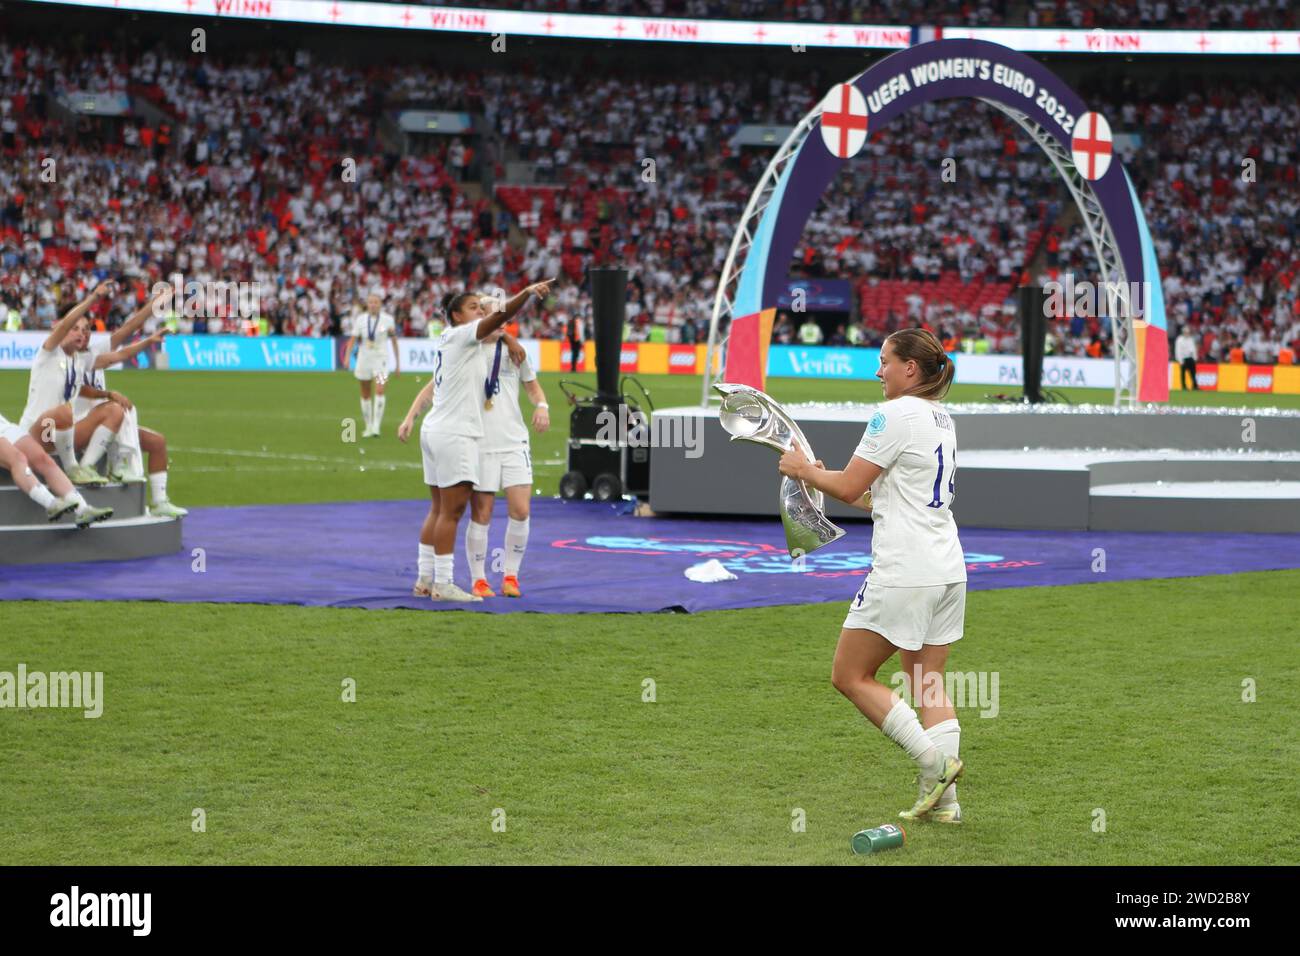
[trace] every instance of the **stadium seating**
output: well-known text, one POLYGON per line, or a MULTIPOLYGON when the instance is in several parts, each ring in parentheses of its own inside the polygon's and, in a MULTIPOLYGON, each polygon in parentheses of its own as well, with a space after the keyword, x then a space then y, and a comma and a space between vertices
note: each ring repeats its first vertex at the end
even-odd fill
MULTIPOLYGON (((740 123, 794 124, 819 98, 807 78, 707 75, 665 84, 635 60, 613 71, 449 72, 411 63, 363 68, 294 52, 205 57, 201 66, 152 48, 97 48, 85 56, 50 40, 51 45, 0 43, 0 110, 7 119, 0 143, 0 298, 31 327, 45 327, 102 272, 125 273, 139 302, 152 284, 178 271, 187 278, 257 282, 260 311, 276 334, 337 335, 363 292, 378 284, 409 335, 423 333, 445 291, 461 287, 511 288, 541 274, 570 277, 544 309, 525 318, 523 334, 559 338, 570 316, 586 306, 577 284, 587 266, 620 263, 631 269, 631 339, 644 338, 651 322, 669 322, 670 341, 709 322, 717 277, 737 222, 771 150, 728 145, 740 123), (384 111, 431 105, 481 114, 483 131, 464 140, 436 136, 430 149, 400 157, 381 128, 384 111), (69 90, 129 91, 137 108, 124 120, 69 121, 50 99, 69 90), (56 150, 61 162, 57 184, 40 182, 41 157, 56 150), (342 182, 342 159, 356 154, 355 186, 342 182), (655 160, 655 177, 643 177, 646 158, 655 160)), ((937 103, 903 116, 869 143, 811 218, 796 257, 822 274, 854 278, 868 340, 912 318, 943 324, 956 336, 987 335, 994 347, 1016 348, 1006 301, 1025 268, 1036 281, 1094 272, 1093 252, 1052 169, 1012 123, 983 105, 937 103), (956 184, 939 181, 939 164, 947 156, 959 161, 956 184)), ((1297 308, 1300 110, 1294 91, 1262 81, 1132 102, 1091 94, 1117 131, 1137 134, 1126 160, 1138 183, 1164 273, 1171 328, 1191 324, 1211 362, 1257 335, 1256 355, 1296 354, 1300 336, 1297 308), (1246 192, 1240 179, 1242 123, 1260 112, 1278 134, 1257 148, 1258 176, 1246 192)), ((1079 355, 1105 326, 1095 320, 1057 324, 1057 351, 1079 355)), ((747 4, 664 3, 663 14, 744 15, 747 4)), ((206 321, 181 320, 181 331, 240 331, 241 323, 219 316, 206 321)), ((786 15, 835 15, 836 4, 789 3, 786 15)), ((131 304, 125 300, 101 319, 111 327, 131 304)), ((535 4, 537 8, 587 9, 581 4, 535 4)))

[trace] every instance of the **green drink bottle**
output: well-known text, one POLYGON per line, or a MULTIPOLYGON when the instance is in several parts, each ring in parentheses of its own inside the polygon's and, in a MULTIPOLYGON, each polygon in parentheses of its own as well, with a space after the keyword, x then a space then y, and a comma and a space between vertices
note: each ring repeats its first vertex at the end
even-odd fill
POLYGON ((886 824, 881 826, 860 831, 854 834, 851 841, 852 850, 854 854, 865 855, 887 849, 905 846, 906 834, 902 827, 894 824, 886 824))

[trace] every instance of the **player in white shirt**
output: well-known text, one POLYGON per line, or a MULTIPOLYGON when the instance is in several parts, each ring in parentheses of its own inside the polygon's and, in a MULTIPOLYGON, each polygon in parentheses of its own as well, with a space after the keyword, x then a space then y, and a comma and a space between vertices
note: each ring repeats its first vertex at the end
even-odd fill
MULTIPOLYGON (((431 502, 420 532, 417 580, 413 587, 413 595, 419 597, 433 597, 433 586, 434 534, 438 516, 440 500, 440 490, 436 484, 436 473, 430 453, 425 446, 425 435, 421 428, 421 449, 424 462, 425 479, 429 490, 431 502)), ((433 376, 415 397, 405 417, 398 427, 397 438, 405 444, 414 430, 416 419, 431 407, 435 388, 433 376)))
POLYGON ((829 471, 793 450, 782 456, 779 470, 847 503, 858 502, 870 489, 873 522, 871 569, 852 602, 839 637, 832 672, 833 685, 854 703, 865 716, 919 764, 920 790, 916 803, 900 817, 958 823, 962 819, 953 784, 964 768, 958 756, 960 728, 945 690, 944 673, 950 645, 963 636, 967 571, 951 508, 955 490, 955 427, 939 401, 948 391, 956 370, 935 335, 922 329, 906 329, 888 336, 882 348, 879 377, 886 401, 876 409, 851 460, 842 471, 829 471), (907 703, 875 677, 879 669, 896 651, 921 711, 921 720, 907 703))
POLYGON ((93 468, 120 427, 123 409, 116 401, 116 393, 107 394, 115 400, 98 407, 79 423, 74 421, 71 400, 81 385, 78 354, 89 341, 89 320, 85 314, 98 300, 112 295, 117 287, 110 281, 98 285, 90 296, 71 310, 54 326, 34 358, 29 381, 28 399, 19 425, 47 449, 53 449, 72 481, 79 484, 104 484, 107 480, 93 468), (80 444, 87 449, 79 462, 76 452, 80 444))
MULTIPOLYGON (((519 393, 521 383, 534 407, 532 425, 540 433, 549 428, 549 406, 536 374, 526 358, 517 367, 507 359, 504 331, 498 330, 482 340, 480 347, 487 373, 484 384, 485 405, 482 416, 485 436, 480 444, 480 479, 475 483, 465 537, 467 558, 471 571, 472 593, 479 597, 495 597, 485 577, 489 528, 497 492, 505 493, 508 512, 502 586, 502 593, 508 597, 522 597, 518 575, 528 541, 533 477, 528 430, 520 410, 519 393)), ((483 296, 485 310, 490 300, 483 296)))
POLYGON ((479 444, 485 436, 482 417, 486 400, 484 389, 486 374, 480 342, 501 327, 533 297, 544 298, 553 279, 528 286, 504 304, 504 308, 489 314, 480 295, 467 293, 449 295, 444 305, 448 326, 439 338, 432 393, 433 404, 420 429, 426 483, 439 490, 431 547, 420 544, 419 575, 423 581, 432 570, 431 596, 436 600, 466 602, 483 600, 459 588, 453 581, 455 540, 458 524, 470 498, 473 487, 480 479, 479 444))
POLYGON ((50 521, 54 521, 71 511, 75 513, 75 524, 83 528, 112 516, 113 508, 98 508, 90 506, 38 441, 19 426, 12 423, 0 414, 0 466, 8 470, 16 486, 30 497, 36 504, 44 509, 50 521), (46 480, 43 484, 33 473, 37 473, 46 480))
MULTIPOLYGON (((428 444, 428 434, 421 428, 421 445, 425 476, 431 499, 430 506, 423 523, 419 540, 418 565, 417 579, 412 590, 413 596, 440 599, 434 595, 433 579, 434 565, 434 535, 439 509, 440 491, 436 483, 436 470, 428 444)), ((429 409, 433 401, 435 383, 432 377, 425 387, 417 394, 397 432, 400 441, 406 443, 414 430, 415 420, 429 409)), ((503 332, 502 337, 513 364, 519 367, 526 359, 526 353, 514 337, 503 332)))
POLYGON ((376 292, 371 292, 367 298, 366 308, 354 316, 352 333, 345 350, 344 365, 350 364, 354 345, 359 345, 354 375, 360 383, 361 403, 365 428, 361 437, 379 437, 386 402, 385 390, 388 373, 386 347, 390 347, 395 361, 394 375, 400 374, 400 358, 395 320, 391 314, 381 310, 381 296, 376 292))
MULTIPOLYGON (((119 398, 124 410, 122 423, 109 447, 109 476, 112 481, 145 481, 141 455, 148 455, 148 480, 151 498, 149 513, 156 517, 178 518, 189 513, 169 500, 167 489, 169 460, 165 436, 159 432, 138 426, 138 410, 130 400, 120 394, 119 398)), ((87 338, 85 349, 80 353, 81 385, 72 402, 74 421, 79 423, 97 407, 110 400, 110 396, 119 394, 106 390, 105 371, 108 367, 128 360, 144 349, 161 343, 170 330, 164 327, 153 334, 130 345, 122 345, 153 313, 155 305, 167 296, 169 291, 146 303, 110 336, 107 346, 91 347, 87 338)))

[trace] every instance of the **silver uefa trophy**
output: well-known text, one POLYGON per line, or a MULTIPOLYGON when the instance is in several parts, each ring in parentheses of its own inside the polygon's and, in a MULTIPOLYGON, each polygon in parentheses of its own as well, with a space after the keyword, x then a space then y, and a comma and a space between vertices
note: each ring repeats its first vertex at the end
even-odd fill
MULTIPOLYGON (((798 426, 779 403, 762 391, 746 385, 720 383, 712 385, 723 397, 719 413, 721 426, 731 435, 731 441, 744 440, 767 446, 783 453, 793 447, 800 449, 810 462, 816 460, 811 447, 798 426)), ((780 484, 779 507, 789 552, 792 557, 807 554, 840 538, 846 533, 825 516, 823 493, 801 481, 782 475, 780 484)))

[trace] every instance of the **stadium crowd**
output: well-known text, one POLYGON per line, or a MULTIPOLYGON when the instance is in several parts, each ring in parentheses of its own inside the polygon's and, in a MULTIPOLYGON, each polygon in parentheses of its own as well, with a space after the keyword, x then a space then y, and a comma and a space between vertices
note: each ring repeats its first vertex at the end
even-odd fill
MULTIPOLYGON (((268 57, 184 59, 149 49, 131 57, 0 42, 0 266, 0 322, 46 328, 64 305, 106 274, 132 285, 140 302, 157 282, 243 283, 254 292, 251 316, 219 300, 197 317, 176 316, 178 330, 338 335, 368 290, 380 286, 404 333, 421 335, 440 322, 436 304, 453 288, 513 289, 523 276, 567 276, 520 334, 561 338, 585 307, 580 282, 587 265, 626 264, 631 274, 629 338, 695 342, 705 336, 723 260, 740 216, 771 150, 731 144, 742 123, 791 125, 814 106, 827 79, 735 76, 659 81, 627 67, 618 71, 448 72, 407 64, 368 69, 318 62, 304 51, 268 57), (380 127, 385 110, 432 106, 481 114, 487 135, 423 137, 433 148, 406 154, 380 127), (60 103, 86 91, 131 95, 140 107, 121 119, 75 117, 60 103), (507 168, 523 164, 535 182, 505 182, 507 168), (485 194, 476 178, 486 170, 495 190, 485 194)), ((793 274, 855 277, 859 322, 822 330, 825 340, 868 345, 904 324, 924 323, 954 342, 979 341, 992 352, 1018 349, 1011 295, 1030 261, 1044 264, 1037 281, 1094 272, 1092 250, 1054 171, 1013 124, 983 104, 937 103, 908 113, 871 141, 810 218, 793 274), (956 159, 954 182, 941 178, 943 159, 956 159)), ((1296 324, 1296 149, 1300 120, 1294 92, 1253 88, 1105 106, 1116 129, 1142 137, 1128 154, 1163 266, 1171 329, 1190 323, 1202 338, 1205 355, 1277 355, 1300 334, 1296 324), (1249 118, 1262 115, 1273 134, 1253 148, 1255 182, 1241 180, 1239 149, 1249 118)), ((1110 329, 1104 317, 1064 320, 1053 332, 1053 349, 1071 354, 1106 354, 1110 329)), ((783 317, 777 336, 796 336, 793 317, 783 317)))
POLYGON ((1038 0, 1027 5, 1024 24, 1031 27, 1111 28, 1244 29, 1295 29, 1297 21, 1294 5, 1288 0, 1231 0, 1227 2, 1197 2, 1191 0, 1050 0, 1038 0))
MULTIPOLYGON (((1119 152, 1135 181, 1146 184, 1140 197, 1161 268, 1168 324, 1172 337, 1184 325, 1197 337, 1201 360, 1268 364, 1300 353, 1300 196, 1296 165, 1300 158, 1300 105, 1291 89, 1261 83, 1244 90, 1219 90, 1208 96, 1190 92, 1174 102, 1097 102, 1118 127, 1142 136, 1140 149, 1119 141, 1119 152), (1260 128, 1270 130, 1266 138, 1253 135, 1260 128)), ((1038 281, 1060 280, 1065 272, 1086 276, 1096 258, 1084 229, 1075 227, 1060 236, 1038 281)), ((1056 334, 1067 352, 1075 352, 1094 330, 1076 319, 1060 321, 1056 334)))

